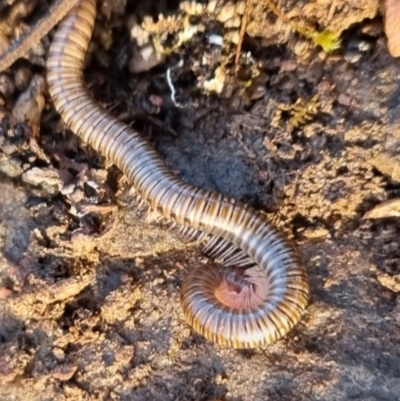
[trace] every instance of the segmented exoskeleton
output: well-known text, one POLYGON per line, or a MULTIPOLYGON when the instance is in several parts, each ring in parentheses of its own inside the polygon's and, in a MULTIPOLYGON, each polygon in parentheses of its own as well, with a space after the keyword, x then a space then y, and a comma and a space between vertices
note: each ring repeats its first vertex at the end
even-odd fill
POLYGON ((264 215, 236 200, 185 183, 171 172, 152 148, 138 133, 103 110, 89 97, 83 81, 83 63, 94 25, 96 13, 95 0, 82 0, 61 23, 52 42, 47 63, 49 90, 55 106, 69 128, 97 151, 110 160, 125 174, 141 196, 154 209, 170 220, 191 229, 191 233, 206 232, 209 236, 208 252, 218 257, 224 264, 238 266, 232 270, 224 266, 222 272, 204 267, 189 274, 182 287, 181 299, 185 316, 195 329, 209 339, 223 345, 238 348, 251 348, 274 341, 288 332, 299 320, 306 306, 308 298, 308 284, 305 271, 290 243, 267 222, 264 215), (235 295, 239 297, 235 302, 235 295))

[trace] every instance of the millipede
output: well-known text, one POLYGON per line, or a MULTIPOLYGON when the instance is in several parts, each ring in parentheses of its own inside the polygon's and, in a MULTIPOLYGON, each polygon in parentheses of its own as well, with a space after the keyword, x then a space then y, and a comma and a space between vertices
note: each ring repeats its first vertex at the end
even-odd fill
POLYGON ((186 235, 204 244, 204 253, 216 262, 192 270, 184 280, 181 289, 181 302, 185 318, 192 327, 208 339, 221 345, 236 348, 253 348, 273 342, 286 334, 300 319, 307 305, 309 288, 305 269, 291 243, 268 222, 264 214, 237 200, 186 183, 170 171, 154 149, 137 132, 102 109, 91 97, 85 87, 83 76, 83 64, 96 19, 96 0, 81 0, 60 23, 50 47, 47 63, 47 76, 50 94, 57 110, 68 127, 86 143, 117 166, 126 176, 143 200, 167 219, 183 227, 186 235))

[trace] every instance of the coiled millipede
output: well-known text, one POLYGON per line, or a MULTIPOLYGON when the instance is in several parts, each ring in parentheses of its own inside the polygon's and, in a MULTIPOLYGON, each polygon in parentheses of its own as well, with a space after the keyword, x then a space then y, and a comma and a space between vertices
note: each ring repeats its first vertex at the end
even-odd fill
POLYGON ((83 79, 83 63, 94 25, 96 14, 96 0, 82 0, 61 23, 52 42, 47 61, 49 90, 55 106, 68 127, 95 150, 110 160, 124 173, 143 199, 166 218, 187 228, 188 233, 209 241, 205 249, 221 262, 220 271, 213 267, 205 267, 193 270, 184 281, 181 291, 181 301, 186 319, 196 330, 208 339, 223 345, 236 348, 252 348, 272 342, 284 335, 298 322, 307 304, 308 298, 308 285, 306 273, 290 243, 267 222, 265 216, 237 200, 227 198, 219 194, 189 185, 171 173, 154 150, 138 133, 103 110, 88 95, 83 79))

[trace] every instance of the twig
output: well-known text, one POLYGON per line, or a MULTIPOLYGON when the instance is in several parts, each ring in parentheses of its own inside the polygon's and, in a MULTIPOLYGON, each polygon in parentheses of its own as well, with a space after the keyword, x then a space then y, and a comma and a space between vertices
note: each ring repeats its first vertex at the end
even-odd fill
POLYGON ((288 18, 285 14, 281 12, 278 8, 273 2, 272 0, 264 0, 265 3, 276 16, 289 25, 295 30, 299 33, 306 37, 310 37, 312 30, 312 29, 302 25, 288 18))
POLYGON ((235 59, 235 66, 236 72, 238 71, 239 67, 239 63, 240 55, 242 47, 243 40, 247 26, 249 13, 250 10, 249 3, 250 0, 246 0, 245 4, 245 8, 242 20, 240 32, 239 37, 239 41, 237 45, 235 59))
POLYGON ((42 18, 39 21, 31 30, 28 34, 21 38, 19 42, 9 48, 7 52, 0 57, 0 72, 6 69, 15 61, 21 57, 54 27, 68 12, 79 0, 59 0, 54 4, 52 5, 49 12, 42 18))

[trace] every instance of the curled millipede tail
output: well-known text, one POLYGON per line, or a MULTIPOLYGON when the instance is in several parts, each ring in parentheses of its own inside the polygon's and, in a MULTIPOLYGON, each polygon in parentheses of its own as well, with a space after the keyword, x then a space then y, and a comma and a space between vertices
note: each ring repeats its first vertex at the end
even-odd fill
POLYGON ((207 338, 220 344, 237 348, 251 348, 272 342, 284 335, 298 322, 307 305, 309 288, 305 271, 290 243, 272 226, 261 213, 234 199, 184 183, 169 170, 151 146, 135 131, 106 112, 93 101, 86 90, 83 78, 83 63, 95 22, 96 10, 95 0, 82 0, 61 23, 52 42, 47 63, 49 90, 55 106, 68 127, 84 141, 110 160, 124 173, 143 199, 166 218, 187 228, 191 235, 203 239, 208 236, 209 241, 205 248, 205 252, 222 263, 222 270, 207 266, 191 272, 182 287, 181 300, 186 318, 193 327, 207 338), (234 266, 233 271, 228 265, 234 266))

